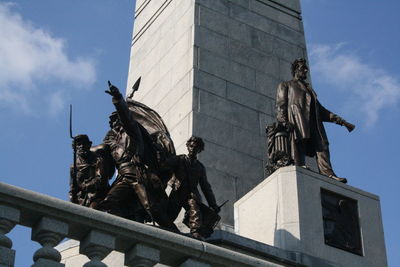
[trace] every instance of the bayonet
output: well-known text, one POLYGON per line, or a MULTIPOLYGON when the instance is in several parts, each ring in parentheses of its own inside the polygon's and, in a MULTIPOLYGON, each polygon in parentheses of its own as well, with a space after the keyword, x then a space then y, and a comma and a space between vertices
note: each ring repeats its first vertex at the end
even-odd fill
POLYGON ((131 93, 128 97, 128 98, 133 99, 134 94, 137 90, 138 91, 141 80, 141 77, 138 78, 138 79, 132 87, 132 91, 131 93))
POLYGON ((69 128, 70 138, 73 139, 74 139, 72 132, 72 104, 70 104, 70 108, 69 121, 69 128))
MULTIPOLYGON (((76 146, 75 137, 73 136, 72 129, 72 104, 70 104, 70 108, 69 125, 69 129, 70 137, 73 141, 73 171, 70 183, 72 186, 73 187, 72 190, 75 190, 77 187, 77 162, 76 164, 77 158, 76 146)), ((73 196, 72 195, 72 199, 76 198, 75 193, 76 192, 72 192, 73 196)))

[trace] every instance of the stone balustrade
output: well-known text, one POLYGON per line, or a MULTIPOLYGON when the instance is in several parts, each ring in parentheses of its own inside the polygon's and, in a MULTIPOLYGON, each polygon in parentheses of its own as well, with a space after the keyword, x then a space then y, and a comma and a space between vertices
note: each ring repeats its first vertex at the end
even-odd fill
MULTIPOLYGON (((158 263, 170 266, 288 266, 303 266, 305 265, 276 263, 276 260, 270 260, 248 255, 229 249, 163 230, 156 227, 135 222, 58 199, 9 185, 0 182, 0 266, 9 267, 14 266, 16 252, 12 249, 12 241, 6 236, 16 224, 22 225, 32 229, 32 240, 40 243, 42 247, 35 252, 33 256, 34 261, 32 267, 59 267, 64 266, 61 262, 61 255, 54 247, 58 245, 61 240, 68 238, 80 241, 79 253, 88 257, 85 267, 95 267, 106 266, 102 261, 110 252, 114 250, 125 254, 125 266, 153 266, 158 263)), ((24 255, 24 257, 31 257, 31 255, 24 255)))
MULTIPOLYGON (((217 230, 213 236, 206 241, 201 241, 182 235, 163 230, 153 226, 139 223, 41 194, 6 184, 0 182, 0 267, 14 267, 16 252, 12 248, 12 240, 6 235, 18 224, 32 229, 31 239, 42 246, 32 255, 22 255, 22 257, 33 257, 32 267, 62 267, 60 252, 55 247, 65 238, 79 241, 79 254, 83 257, 87 256, 87 262, 82 265, 86 267, 101 267, 108 266, 101 261, 113 251, 119 252, 124 258, 124 265, 138 267, 155 266, 176 266, 183 267, 246 266, 273 267, 284 266, 337 267, 338 265, 320 258, 293 251, 289 251, 268 245, 224 231, 217 230)), ((75 267, 79 266, 66 262, 67 267, 75 267)))

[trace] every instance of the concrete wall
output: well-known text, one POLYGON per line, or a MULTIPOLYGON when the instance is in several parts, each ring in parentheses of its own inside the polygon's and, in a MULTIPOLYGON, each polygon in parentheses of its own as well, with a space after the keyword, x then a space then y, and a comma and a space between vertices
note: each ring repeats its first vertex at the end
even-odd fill
POLYGON ((223 222, 233 226, 233 203, 264 179, 265 151, 265 125, 274 120, 274 103, 276 87, 280 81, 290 79, 290 62, 299 57, 306 57, 306 49, 300 11, 299 0, 169 0, 137 1, 136 16, 132 46, 131 61, 127 91, 128 92, 138 77, 142 76, 142 83, 136 98, 158 111, 165 121, 170 130, 178 152, 185 153, 185 142, 192 134, 202 137, 206 143, 206 148, 199 158, 206 166, 210 182, 215 189, 218 201, 231 200, 222 211, 223 222))

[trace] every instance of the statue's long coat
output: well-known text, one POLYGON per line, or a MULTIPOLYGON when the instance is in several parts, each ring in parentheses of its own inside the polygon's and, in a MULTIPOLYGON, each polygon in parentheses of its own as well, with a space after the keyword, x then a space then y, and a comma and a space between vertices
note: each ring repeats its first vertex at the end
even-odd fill
POLYGON ((278 122, 290 122, 294 127, 293 138, 295 142, 307 140, 312 141, 307 143, 307 156, 314 156, 316 151, 320 151, 327 150, 329 144, 323 124, 323 121, 331 122, 335 115, 320 104, 314 91, 308 84, 296 80, 293 80, 280 83, 277 89, 276 103, 277 119, 278 122))

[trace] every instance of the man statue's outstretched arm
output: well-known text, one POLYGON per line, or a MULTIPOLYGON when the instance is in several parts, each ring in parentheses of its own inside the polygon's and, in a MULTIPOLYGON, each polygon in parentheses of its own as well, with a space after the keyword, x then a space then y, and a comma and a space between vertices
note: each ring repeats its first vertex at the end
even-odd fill
POLYGON ((328 110, 319 103, 319 101, 317 101, 317 104, 319 108, 320 114, 322 121, 330 122, 335 123, 342 126, 345 126, 350 133, 355 127, 356 126, 348 122, 344 119, 338 115, 328 110))

